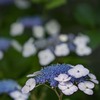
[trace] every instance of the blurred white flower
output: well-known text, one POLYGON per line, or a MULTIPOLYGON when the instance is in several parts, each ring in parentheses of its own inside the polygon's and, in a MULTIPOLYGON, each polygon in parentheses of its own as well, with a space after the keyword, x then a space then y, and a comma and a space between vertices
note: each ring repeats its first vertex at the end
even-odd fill
POLYGON ((11 42, 12 47, 18 51, 19 52, 23 51, 22 50, 22 46, 17 42, 19 41, 13 40, 11 42))
POLYGON ((60 34, 62 35, 59 35, 59 40, 62 42, 67 42, 68 38, 68 36, 64 34, 60 34))
POLYGON ((38 53, 39 61, 41 65, 47 65, 52 62, 55 58, 54 54, 50 51, 52 50, 47 49, 45 50, 43 50, 38 53))
POLYGON ((3 59, 4 55, 2 51, 0 51, 0 60, 3 59))
POLYGON ((78 84, 78 88, 85 93, 89 95, 92 95, 93 94, 93 90, 92 90, 94 87, 94 83, 93 83, 89 81, 84 81, 86 82, 82 82, 78 84))
POLYGON ((55 51, 54 52, 56 56, 65 56, 69 54, 70 52, 68 47, 67 44, 63 43, 61 44, 60 44, 55 47, 55 51))
POLYGON ((36 82, 34 78, 30 78, 26 83, 25 85, 22 89, 22 93, 28 93, 35 88, 36 84, 36 82))
POLYGON ((89 74, 89 70, 82 65, 79 64, 77 65, 71 69, 68 70, 68 73, 72 76, 76 78, 81 78, 79 77, 85 76, 89 74))
POLYGON ((89 79, 96 84, 99 84, 99 81, 97 80, 95 75, 91 73, 90 73, 87 75, 91 78, 89 79))
POLYGON ((33 26, 32 29, 33 35, 37 38, 43 38, 44 36, 44 30, 43 26, 37 25, 38 26, 33 26))
POLYGON ((78 90, 77 86, 73 85, 74 84, 70 82, 66 82, 66 84, 64 85, 58 84, 58 88, 66 95, 70 95, 77 91, 78 90))
POLYGON ((91 54, 92 50, 90 47, 83 45, 80 44, 80 46, 77 46, 76 49, 76 54, 80 56, 88 55, 91 54))
POLYGON ((11 91, 10 96, 15 100, 27 100, 29 95, 30 94, 24 94, 17 90, 12 92, 11 91))
POLYGON ((52 20, 48 22, 47 22, 45 26, 45 28, 48 33, 48 34, 52 35, 56 35, 60 33, 61 26, 59 24, 56 20, 52 20))
POLYGON ((88 36, 84 35, 80 34, 82 35, 76 36, 76 37, 73 41, 75 45, 86 45, 90 40, 88 36))
POLYGON ((59 74, 58 76, 54 78, 54 79, 60 83, 66 82, 70 80, 72 78, 70 77, 66 74, 59 74))
POLYGON ((15 36, 22 35, 24 30, 24 26, 20 23, 14 23, 11 25, 10 32, 11 36, 15 36))
POLYGON ((30 7, 31 5, 31 3, 27 0, 14 0, 15 5, 20 9, 26 9, 30 7))
POLYGON ((34 44, 33 43, 34 40, 31 38, 24 44, 22 52, 22 54, 24 57, 28 57, 35 54, 36 52, 36 48, 34 44))

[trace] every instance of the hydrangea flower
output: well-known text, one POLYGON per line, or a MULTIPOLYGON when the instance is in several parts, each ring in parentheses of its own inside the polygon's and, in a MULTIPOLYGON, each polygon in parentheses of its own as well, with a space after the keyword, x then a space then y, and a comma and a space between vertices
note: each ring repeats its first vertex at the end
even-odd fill
POLYGON ((69 70, 68 73, 72 76, 76 78, 84 77, 85 76, 89 74, 89 71, 86 67, 85 69, 83 65, 76 65, 74 68, 69 70))
POLYGON ((41 51, 38 53, 39 61, 41 65, 47 65, 52 62, 55 58, 54 54, 48 49, 41 51))
POLYGON ((66 84, 65 85, 59 84, 58 87, 62 92, 63 93, 66 95, 71 95, 78 90, 78 87, 76 86, 71 82, 66 82, 66 84))
POLYGON ((60 33, 61 26, 60 25, 57 21, 52 19, 51 21, 50 19, 50 21, 46 23, 45 28, 48 33, 48 34, 53 35, 58 35, 56 34, 60 33))
POLYGON ((0 94, 5 93, 9 95, 15 100, 27 100, 29 96, 29 94, 24 94, 20 91, 21 89, 20 85, 15 81, 10 79, 6 80, 1 80, 0 83, 0 94))
POLYGON ((31 2, 30 4, 29 0, 14 0, 14 3, 16 6, 17 7, 20 9, 26 9, 30 7, 31 6, 31 2))
POLYGON ((61 44, 60 44, 55 47, 55 51, 54 51, 56 56, 65 56, 69 54, 70 52, 68 47, 67 44, 63 43, 61 44))
POLYGON ((89 81, 83 81, 85 82, 80 82, 78 85, 79 89, 85 93, 89 95, 92 95, 93 94, 93 90, 92 90, 94 87, 94 83, 93 83, 89 81))
POLYGON ((33 38, 30 38, 24 45, 23 47, 22 54, 24 57, 28 57, 35 54, 36 53, 36 49, 33 43, 34 42, 33 38))
POLYGON ((91 79, 97 80, 96 79, 96 77, 89 72, 89 70, 82 65, 79 64, 75 66, 74 65, 66 64, 55 64, 57 65, 53 65, 45 67, 35 73, 28 75, 28 77, 31 77, 26 83, 24 87, 22 88, 22 92, 25 93, 25 92, 27 93, 33 89, 38 85, 40 84, 44 84, 49 83, 49 84, 53 89, 57 88, 61 90, 63 94, 67 95, 71 95, 75 92, 79 90, 78 89, 89 95, 92 95, 93 93, 94 83, 98 84, 99 82, 97 83, 92 81, 91 79), (29 82, 28 84, 27 86, 27 82, 29 82))
POLYGON ((77 46, 76 50, 76 54, 80 56, 88 55, 91 54, 92 50, 91 48, 84 45, 80 45, 82 46, 77 46))

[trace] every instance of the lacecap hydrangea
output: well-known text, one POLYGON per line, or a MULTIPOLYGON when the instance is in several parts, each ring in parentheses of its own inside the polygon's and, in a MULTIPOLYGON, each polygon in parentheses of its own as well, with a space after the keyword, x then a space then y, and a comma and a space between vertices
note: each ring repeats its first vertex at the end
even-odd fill
POLYGON ((93 84, 97 84, 99 83, 94 74, 90 73, 90 71, 82 65, 80 64, 79 64, 75 66, 68 64, 57 64, 55 65, 48 66, 44 68, 43 68, 39 71, 36 72, 32 74, 30 74, 26 77, 32 77, 24 84, 26 85, 22 88, 22 92, 24 93, 28 93, 36 87, 36 85, 42 84, 46 84, 49 83, 49 84, 52 88, 56 88, 60 89, 63 94, 67 95, 71 95, 75 92, 79 90, 78 89, 89 95, 92 95, 93 94, 93 90, 91 89, 93 89, 95 85, 93 84))

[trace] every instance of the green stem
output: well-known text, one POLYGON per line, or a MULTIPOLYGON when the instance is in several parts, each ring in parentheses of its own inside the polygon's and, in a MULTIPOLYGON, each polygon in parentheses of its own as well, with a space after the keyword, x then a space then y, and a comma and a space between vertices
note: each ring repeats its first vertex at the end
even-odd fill
POLYGON ((59 94, 57 90, 55 89, 57 88, 52 88, 45 84, 45 86, 46 86, 51 89, 55 92, 59 100, 62 100, 63 95, 61 91, 60 92, 59 94))

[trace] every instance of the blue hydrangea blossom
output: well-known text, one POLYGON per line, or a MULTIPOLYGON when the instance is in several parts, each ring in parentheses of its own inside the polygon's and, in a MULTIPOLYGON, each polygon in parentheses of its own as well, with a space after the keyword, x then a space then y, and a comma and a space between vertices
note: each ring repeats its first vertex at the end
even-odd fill
POLYGON ((26 83, 24 87, 22 88, 22 92, 25 93, 27 93, 32 90, 37 86, 35 85, 43 84, 47 84, 47 83, 53 88, 59 88, 62 92, 62 93, 66 95, 70 95, 77 91, 78 89, 89 95, 92 95, 93 93, 94 83, 96 84, 100 83, 97 80, 95 75, 91 74, 89 70, 83 66, 84 65, 79 64, 75 66, 68 64, 57 64, 55 65, 48 66, 46 67, 41 69, 41 70, 27 76, 27 77, 31 77, 26 83))

